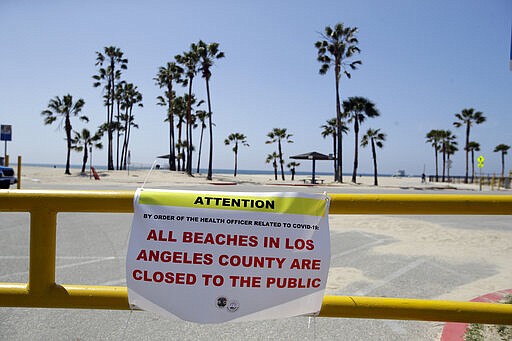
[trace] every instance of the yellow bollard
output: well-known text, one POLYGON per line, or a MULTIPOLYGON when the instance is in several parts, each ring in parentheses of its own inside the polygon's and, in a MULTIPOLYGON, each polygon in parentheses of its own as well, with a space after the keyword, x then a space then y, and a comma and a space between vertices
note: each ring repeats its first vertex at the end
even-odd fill
POLYGON ((18 156, 17 171, 17 189, 20 189, 21 187, 21 165, 22 157, 20 156, 18 156))
POLYGON ((494 172, 492 177, 491 184, 491 190, 494 191, 495 178, 495 174, 494 172))
POLYGON ((8 167, 9 165, 9 155, 5 155, 4 162, 4 166, 8 167))

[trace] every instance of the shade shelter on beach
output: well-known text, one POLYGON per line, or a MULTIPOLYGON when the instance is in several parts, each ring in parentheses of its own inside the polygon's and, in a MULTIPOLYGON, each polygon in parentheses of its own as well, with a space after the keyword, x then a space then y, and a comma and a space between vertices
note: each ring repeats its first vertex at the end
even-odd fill
MULTIPOLYGON (((165 159, 169 161, 168 165, 166 166, 170 168, 170 154, 164 154, 166 155, 162 155, 155 157, 158 159, 165 159)), ((161 166, 157 165, 159 169, 159 167, 161 166)))
POLYGON ((311 152, 297 155, 289 157, 292 159, 307 160, 311 160, 313 161, 312 166, 312 178, 311 180, 312 184, 316 184, 315 177, 315 164, 316 160, 333 160, 332 156, 327 155, 314 151, 315 152, 311 152))

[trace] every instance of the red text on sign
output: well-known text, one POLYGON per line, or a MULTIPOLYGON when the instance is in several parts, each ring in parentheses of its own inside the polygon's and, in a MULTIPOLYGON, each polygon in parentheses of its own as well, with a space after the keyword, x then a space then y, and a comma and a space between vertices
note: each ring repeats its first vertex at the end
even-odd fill
POLYGON ((283 277, 268 277, 266 280, 266 288, 277 288, 284 289, 282 288, 295 289, 299 289, 316 288, 320 287, 321 279, 319 278, 305 278, 283 277))
POLYGON ((255 276, 256 277, 246 276, 236 276, 232 275, 234 276, 228 276, 231 281, 231 286, 234 287, 245 287, 260 288, 261 286, 261 277, 255 276))
POLYGON ((162 282, 170 284, 189 285, 193 285, 196 283, 197 279, 196 275, 192 273, 184 273, 162 272, 158 271, 152 272, 145 270, 136 269, 131 273, 134 280, 140 281, 160 283, 162 282))
POLYGON ((299 239, 293 240, 295 241, 288 239, 290 238, 286 238, 285 247, 286 249, 307 250, 309 251, 314 249, 314 241, 309 239, 307 240, 299 239))
POLYGON ((290 266, 290 269, 299 269, 316 270, 320 270, 320 266, 321 260, 319 259, 293 259, 293 260, 290 266))
POLYGON ((173 231, 167 231, 167 233, 163 230, 158 230, 158 233, 155 229, 151 229, 148 234, 146 240, 161 241, 174 242, 178 241, 173 237, 173 231))
POLYGON ((256 247, 258 244, 258 237, 254 235, 237 235, 225 234, 221 233, 217 234, 198 232, 192 232, 184 231, 182 237, 182 241, 185 243, 210 244, 215 245, 238 246, 247 247, 245 246, 256 247))
POLYGON ((213 255, 208 253, 206 254, 196 252, 192 253, 177 251, 173 252, 165 250, 166 251, 154 250, 149 250, 141 249, 136 259, 137 261, 162 262, 182 264, 192 264, 197 265, 201 264, 206 265, 211 265, 213 262, 213 255))
POLYGON ((272 268, 276 267, 281 269, 286 258, 271 257, 259 256, 255 256, 241 255, 243 256, 235 255, 228 256, 230 255, 223 254, 218 257, 218 263, 222 266, 246 267, 265 268, 272 268))

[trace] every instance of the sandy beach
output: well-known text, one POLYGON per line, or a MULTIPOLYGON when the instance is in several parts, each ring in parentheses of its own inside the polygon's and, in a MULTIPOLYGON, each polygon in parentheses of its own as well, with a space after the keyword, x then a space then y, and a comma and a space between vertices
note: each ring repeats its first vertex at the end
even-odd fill
MULTIPOLYGON (((71 168, 71 175, 65 175, 63 168, 23 166, 21 173, 21 188, 29 189, 35 187, 44 186, 50 188, 53 184, 61 186, 66 184, 91 186, 91 189, 101 189, 102 187, 119 185, 125 189, 129 188, 146 187, 173 187, 183 185, 193 186, 210 185, 225 185, 248 184, 260 186, 269 185, 287 186, 287 185, 300 187, 306 185, 303 180, 312 178, 306 175, 296 175, 293 181, 290 175, 286 175, 286 180, 282 181, 279 173, 276 181, 273 174, 239 174, 235 177, 231 174, 213 174, 212 182, 206 179, 206 174, 193 174, 192 177, 183 172, 172 172, 165 169, 118 171, 97 170, 100 180, 95 180, 88 170, 83 175, 78 168, 71 168)), ((318 175, 316 180, 322 180, 323 184, 315 186, 321 191, 324 186, 333 189, 355 189, 359 188, 372 189, 378 191, 388 189, 435 189, 458 190, 478 191, 478 185, 474 184, 422 183, 419 177, 378 177, 379 186, 373 186, 374 178, 370 176, 361 176, 357 178, 357 184, 350 183, 350 176, 344 176, 344 183, 336 183, 332 176, 318 175)), ((487 191, 491 189, 487 186, 482 189, 487 191)), ((278 186, 275 191, 280 191, 278 186)))

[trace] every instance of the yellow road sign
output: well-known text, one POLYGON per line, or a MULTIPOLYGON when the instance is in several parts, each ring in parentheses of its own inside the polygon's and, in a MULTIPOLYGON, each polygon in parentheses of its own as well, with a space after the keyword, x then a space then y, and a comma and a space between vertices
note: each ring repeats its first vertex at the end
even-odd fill
POLYGON ((481 155, 477 158, 478 163, 477 166, 479 168, 483 168, 484 166, 484 162, 485 158, 481 155))

